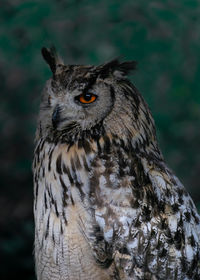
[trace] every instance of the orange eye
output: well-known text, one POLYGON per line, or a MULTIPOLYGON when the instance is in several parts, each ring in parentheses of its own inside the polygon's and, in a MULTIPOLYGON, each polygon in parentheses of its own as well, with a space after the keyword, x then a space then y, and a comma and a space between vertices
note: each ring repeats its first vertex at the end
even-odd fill
POLYGON ((79 94, 78 99, 79 101, 84 104, 89 104, 93 102, 97 99, 97 96, 95 94, 89 93, 85 93, 80 95, 79 94))

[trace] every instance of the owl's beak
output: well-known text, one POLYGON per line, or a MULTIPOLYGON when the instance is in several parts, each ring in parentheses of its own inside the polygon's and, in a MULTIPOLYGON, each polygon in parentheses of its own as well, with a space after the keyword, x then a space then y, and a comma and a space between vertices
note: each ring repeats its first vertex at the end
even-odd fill
POLYGON ((52 117, 52 124, 54 129, 56 129, 60 121, 60 106, 58 105, 57 104, 53 112, 52 117))

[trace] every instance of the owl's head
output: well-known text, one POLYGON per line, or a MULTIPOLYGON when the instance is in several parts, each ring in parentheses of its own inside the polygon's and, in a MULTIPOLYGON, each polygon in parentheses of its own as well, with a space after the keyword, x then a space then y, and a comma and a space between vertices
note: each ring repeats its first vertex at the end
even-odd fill
POLYGON ((53 74, 51 79, 47 81, 43 94, 39 120, 39 137, 47 137, 49 141, 73 142, 84 137, 92 138, 99 137, 105 133, 111 134, 126 140, 141 142, 150 140, 155 134, 153 121, 149 109, 140 94, 132 84, 126 77, 129 72, 135 69, 136 65, 135 61, 120 62, 116 59, 104 64, 97 66, 65 65, 53 49, 42 48, 42 54, 45 60, 49 65, 53 74))

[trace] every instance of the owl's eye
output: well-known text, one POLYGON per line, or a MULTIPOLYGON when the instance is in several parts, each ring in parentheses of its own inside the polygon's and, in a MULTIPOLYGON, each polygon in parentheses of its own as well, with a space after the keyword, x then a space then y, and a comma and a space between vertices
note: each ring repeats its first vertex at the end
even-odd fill
POLYGON ((76 97, 76 99, 80 102, 84 104, 89 104, 93 102, 97 99, 97 96, 95 94, 87 92, 88 93, 84 93, 76 97))

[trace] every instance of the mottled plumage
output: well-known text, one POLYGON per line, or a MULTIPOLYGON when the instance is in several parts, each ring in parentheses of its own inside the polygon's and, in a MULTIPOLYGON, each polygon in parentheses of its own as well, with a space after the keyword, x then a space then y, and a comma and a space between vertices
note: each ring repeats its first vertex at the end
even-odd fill
POLYGON ((88 280, 113 279, 117 280, 140 279, 200 279, 200 218, 192 200, 178 179, 166 165, 157 143, 154 122, 148 107, 139 92, 126 77, 130 70, 135 69, 136 62, 127 62, 121 63, 117 60, 98 66, 64 65, 54 50, 42 49, 43 56, 50 66, 53 76, 47 83, 43 93, 36 136, 36 146, 33 166, 34 178, 35 249, 36 271, 38 280, 88 280))

